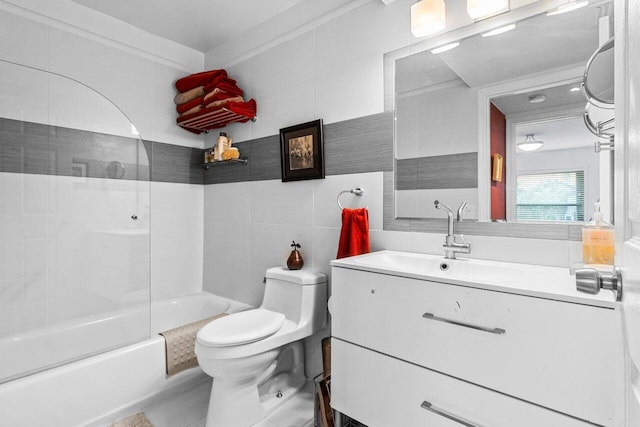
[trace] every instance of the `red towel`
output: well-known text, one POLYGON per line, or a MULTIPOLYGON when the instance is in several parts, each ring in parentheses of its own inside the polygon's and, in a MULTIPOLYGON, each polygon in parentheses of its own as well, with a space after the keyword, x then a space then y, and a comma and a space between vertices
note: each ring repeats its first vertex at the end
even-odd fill
POLYGON ((178 79, 175 83, 176 89, 180 92, 185 92, 196 87, 201 86, 208 84, 215 79, 221 76, 225 76, 226 78, 227 72, 223 69, 218 70, 214 70, 197 73, 178 79))
POLYGON ((237 114, 247 117, 247 120, 245 122, 251 119, 255 117, 257 113, 257 105, 255 99, 251 99, 246 102, 229 102, 224 106, 229 110, 237 114))
POLYGON ((244 103, 244 99, 240 96, 236 96, 238 97, 234 97, 217 100, 213 100, 209 103, 205 105, 205 108, 210 108, 223 107, 229 103, 232 102, 240 103, 244 103))
POLYGON ((177 105, 183 104, 188 102, 199 97, 201 97, 206 93, 203 86, 199 86, 189 90, 185 92, 181 92, 177 94, 174 98, 174 103, 177 105))
POLYGON ((209 92, 205 94, 202 103, 204 106, 213 101, 225 99, 237 96, 242 96, 243 94, 242 90, 237 89, 229 92, 221 88, 216 87, 216 88, 209 92))
POLYGON ((217 88, 230 94, 235 95, 242 95, 242 90, 237 86, 237 82, 233 79, 226 77, 221 77, 223 78, 216 79, 210 83, 204 86, 205 94, 209 93, 217 88))
POLYGON ((337 258, 341 258, 358 255, 370 252, 369 228, 368 221, 368 212, 366 208, 348 209, 346 208, 342 210, 342 227, 340 235, 337 258))
POLYGON ((199 97, 182 104, 176 106, 176 110, 179 114, 183 114, 187 111, 192 109, 195 107, 200 106, 202 105, 203 97, 201 96, 199 97))

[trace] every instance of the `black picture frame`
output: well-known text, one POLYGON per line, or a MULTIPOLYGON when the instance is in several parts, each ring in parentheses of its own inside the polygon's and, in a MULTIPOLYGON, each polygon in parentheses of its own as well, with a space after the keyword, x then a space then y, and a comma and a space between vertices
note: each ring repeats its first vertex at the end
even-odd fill
POLYGON ((281 173, 283 182, 313 179, 325 179, 324 161, 323 130, 323 124, 322 119, 280 129, 281 173))

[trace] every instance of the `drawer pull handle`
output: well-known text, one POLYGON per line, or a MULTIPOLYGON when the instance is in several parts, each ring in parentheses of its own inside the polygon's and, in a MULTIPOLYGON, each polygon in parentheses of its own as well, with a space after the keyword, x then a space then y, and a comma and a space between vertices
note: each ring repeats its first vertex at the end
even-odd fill
POLYGON ((434 408, 431 403, 427 401, 422 401, 421 408, 436 414, 467 427, 481 427, 475 424, 472 424, 459 418, 448 413, 444 411, 434 408))
POLYGON ((423 314, 423 318, 442 322, 473 329, 491 333, 500 335, 506 333, 506 330, 499 328, 489 328, 471 324, 456 321, 435 316, 434 314, 428 312, 423 314))

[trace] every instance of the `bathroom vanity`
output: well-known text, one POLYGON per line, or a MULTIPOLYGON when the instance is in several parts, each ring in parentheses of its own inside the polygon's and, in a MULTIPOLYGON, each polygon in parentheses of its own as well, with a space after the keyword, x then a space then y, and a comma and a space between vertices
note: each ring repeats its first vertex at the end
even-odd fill
POLYGON ((571 276, 568 269, 467 259, 450 260, 437 256, 388 251, 332 261, 332 408, 370 426, 469 426, 514 427, 614 425, 621 370, 619 313, 612 292, 606 291, 594 296, 575 291, 575 276, 571 276))

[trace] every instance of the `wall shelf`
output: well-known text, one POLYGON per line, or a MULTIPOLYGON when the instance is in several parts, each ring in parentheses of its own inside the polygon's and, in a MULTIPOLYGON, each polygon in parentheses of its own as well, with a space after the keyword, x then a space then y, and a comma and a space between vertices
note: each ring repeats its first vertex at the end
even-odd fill
POLYGON ((237 159, 233 159, 216 161, 202 164, 200 165, 206 170, 207 170, 211 167, 215 166, 219 166, 225 164, 242 164, 246 166, 248 163, 248 159, 244 158, 239 158, 237 159))
POLYGON ((178 117, 177 124, 181 127, 192 132, 197 133, 203 132, 207 133, 211 130, 227 126, 228 124, 237 122, 244 123, 251 121, 255 122, 257 120, 256 111, 256 101, 252 99, 246 102, 230 102, 224 107, 217 107, 205 108, 195 113, 189 114, 184 116, 178 117))

